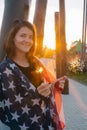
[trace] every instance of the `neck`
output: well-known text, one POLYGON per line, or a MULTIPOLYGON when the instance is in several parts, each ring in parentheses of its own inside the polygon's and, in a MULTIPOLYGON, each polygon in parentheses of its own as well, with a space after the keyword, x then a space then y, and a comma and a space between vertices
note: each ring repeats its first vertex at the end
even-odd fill
POLYGON ((19 65, 24 67, 28 67, 29 66, 29 62, 27 58, 26 59, 26 55, 22 55, 18 54, 13 58, 13 61, 19 65))

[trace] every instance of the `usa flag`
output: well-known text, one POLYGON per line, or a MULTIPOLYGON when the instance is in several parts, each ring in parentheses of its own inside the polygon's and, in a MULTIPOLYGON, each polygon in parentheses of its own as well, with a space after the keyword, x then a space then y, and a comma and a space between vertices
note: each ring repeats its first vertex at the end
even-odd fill
MULTIPOLYGON (((64 122, 62 121, 60 117, 60 113, 57 112, 62 110, 63 109, 58 110, 54 94, 50 94, 50 96, 46 98, 40 95, 35 87, 22 72, 15 64, 10 58, 6 57, 2 63, 0 65, 0 120, 5 124, 10 127, 11 130, 63 130, 64 126, 64 122)), ((44 72, 46 71, 45 75, 44 76, 46 79, 47 81, 47 77, 49 77, 46 70, 44 68, 44 72)), ((48 79, 49 81, 49 78, 48 79)))

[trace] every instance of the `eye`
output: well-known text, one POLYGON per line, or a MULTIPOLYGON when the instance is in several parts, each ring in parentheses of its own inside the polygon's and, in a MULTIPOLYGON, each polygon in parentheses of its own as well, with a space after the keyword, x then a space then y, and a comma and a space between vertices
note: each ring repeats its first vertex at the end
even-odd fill
POLYGON ((19 36, 25 38, 26 36, 26 34, 22 34, 19 36))
POLYGON ((33 36, 31 35, 29 35, 29 39, 33 40, 33 36))

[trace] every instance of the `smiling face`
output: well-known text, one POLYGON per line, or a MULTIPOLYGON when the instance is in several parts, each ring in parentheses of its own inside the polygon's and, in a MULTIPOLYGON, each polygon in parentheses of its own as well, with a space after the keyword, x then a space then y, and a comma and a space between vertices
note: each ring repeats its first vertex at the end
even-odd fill
POLYGON ((6 52, 7 56, 8 56, 13 59, 14 57, 18 56, 18 55, 22 57, 23 55, 24 57, 26 53, 26 57, 29 59, 27 60, 32 59, 33 55, 35 54, 36 46, 36 30, 34 25, 27 21, 23 20, 15 20, 11 26, 11 27, 6 36, 5 35, 4 44, 4 48, 6 52))
POLYGON ((14 38, 14 42, 16 49, 16 55, 18 53, 22 53, 26 54, 28 51, 29 53, 29 51, 31 48, 34 42, 33 39, 33 31, 28 28, 29 27, 24 26, 23 28, 22 26, 16 34, 14 38))

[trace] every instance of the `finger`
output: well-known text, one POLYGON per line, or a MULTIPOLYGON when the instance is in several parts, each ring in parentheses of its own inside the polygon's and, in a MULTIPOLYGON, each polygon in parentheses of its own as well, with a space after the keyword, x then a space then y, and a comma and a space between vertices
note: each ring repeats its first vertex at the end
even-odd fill
POLYGON ((40 94, 46 97, 50 95, 51 92, 50 89, 46 89, 38 91, 39 93, 40 94))
POLYGON ((64 88, 64 84, 59 84, 59 87, 63 89, 64 88))
POLYGON ((65 80, 61 80, 60 82, 59 80, 59 84, 64 84, 65 82, 65 80))
POLYGON ((44 96, 47 97, 50 95, 51 91, 50 90, 46 90, 48 91, 45 91, 44 96))
POLYGON ((60 77, 59 80, 66 80, 67 78, 67 76, 62 76, 64 77, 60 77))
POLYGON ((51 88, 51 84, 44 84, 40 85, 37 89, 40 94, 49 93, 50 93, 51 88))

